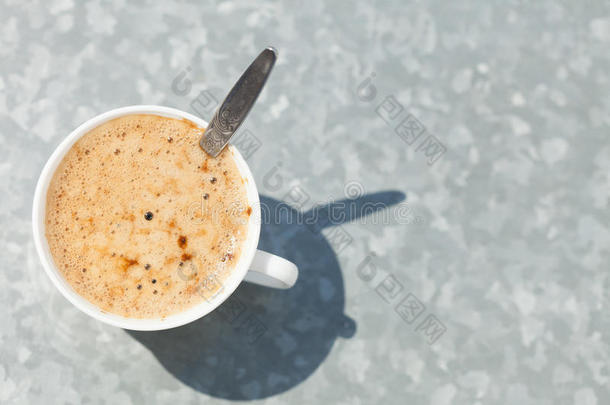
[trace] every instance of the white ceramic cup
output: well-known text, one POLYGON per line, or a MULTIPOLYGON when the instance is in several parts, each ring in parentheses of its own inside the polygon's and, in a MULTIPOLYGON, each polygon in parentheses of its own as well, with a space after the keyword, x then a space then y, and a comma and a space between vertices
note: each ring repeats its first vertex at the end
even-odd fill
POLYGON ((139 105, 119 108, 109 111, 88 120, 68 135, 55 150, 44 167, 37 184, 33 204, 33 232, 36 248, 44 268, 53 283, 66 298, 80 310, 96 319, 111 325, 132 330, 160 330, 180 326, 201 318, 215 309, 234 292, 238 285, 244 280, 269 287, 280 288, 291 288, 298 278, 298 269, 292 262, 277 256, 256 249, 259 239, 261 224, 261 215, 259 197, 254 179, 248 166, 238 150, 233 145, 228 145, 246 186, 247 199, 252 209, 248 224, 248 236, 242 247, 241 255, 230 275, 223 281, 220 290, 210 298, 184 311, 163 318, 151 319, 129 318, 109 313, 102 310, 78 294, 63 277, 54 262, 45 234, 45 212, 48 187, 55 171, 63 158, 77 140, 94 128, 108 121, 122 116, 134 114, 150 114, 180 119, 186 119, 203 128, 207 128, 207 123, 194 115, 176 109, 160 106, 139 105))

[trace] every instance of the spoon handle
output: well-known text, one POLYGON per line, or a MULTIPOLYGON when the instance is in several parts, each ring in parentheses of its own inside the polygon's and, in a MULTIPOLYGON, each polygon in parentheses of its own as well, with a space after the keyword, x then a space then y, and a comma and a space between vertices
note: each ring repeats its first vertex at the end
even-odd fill
POLYGON ((275 48, 269 47, 260 53, 239 79, 215 113, 199 143, 202 149, 215 158, 223 149, 245 119, 261 91, 269 75, 276 60, 277 54, 275 48))

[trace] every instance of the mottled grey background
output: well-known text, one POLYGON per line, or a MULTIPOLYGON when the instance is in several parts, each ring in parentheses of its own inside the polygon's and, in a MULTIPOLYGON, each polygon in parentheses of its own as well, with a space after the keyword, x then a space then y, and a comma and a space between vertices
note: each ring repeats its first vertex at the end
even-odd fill
POLYGON ((463 1, 211 2, 207 3, 34 1, 3 0, 0 9, 0 259, 0 403, 64 404, 223 403, 233 400, 254 400, 258 403, 429 404, 559 404, 600 405, 610 403, 609 271, 610 255, 610 7, 603 1, 463 1), (263 143, 248 159, 260 190, 269 204, 308 194, 303 212, 317 202, 343 199, 348 184, 363 199, 406 207, 408 220, 384 223, 359 219, 318 232, 283 223, 264 227, 261 247, 288 257, 301 266, 302 278, 292 291, 273 291, 254 286, 239 287, 234 305, 186 327, 156 334, 129 333, 89 319, 64 300, 43 273, 31 238, 31 203, 36 180, 49 154, 68 133, 86 119, 113 108, 133 104, 161 104, 194 112, 190 102, 204 90, 220 99, 250 61, 266 45, 275 45, 281 55, 268 85, 244 126, 263 143), (375 111, 390 96, 446 147, 446 153, 432 165, 416 143, 408 146, 375 111), (416 321, 394 309, 405 299, 426 306, 416 321), (172 81, 187 67, 192 89, 184 96, 172 90, 172 81), (425 318, 439 321, 447 331, 428 336, 425 318), (333 242, 339 229, 351 244, 333 242), (253 334, 248 319, 263 332, 253 334))

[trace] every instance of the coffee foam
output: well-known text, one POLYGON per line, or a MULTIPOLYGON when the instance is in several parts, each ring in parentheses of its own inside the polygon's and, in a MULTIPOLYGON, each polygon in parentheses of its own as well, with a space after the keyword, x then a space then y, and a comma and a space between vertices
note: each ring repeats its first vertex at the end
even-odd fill
POLYGON ((226 149, 216 158, 211 158, 197 145, 204 131, 188 121, 150 115, 129 115, 108 122, 92 130, 77 141, 63 159, 53 176, 47 195, 46 234, 50 249, 57 267, 76 292, 105 311, 132 318, 158 318, 185 310, 211 297, 222 288, 222 284, 237 262, 247 235, 248 206, 245 185, 230 151, 226 149), (147 213, 153 217, 147 221, 147 213))

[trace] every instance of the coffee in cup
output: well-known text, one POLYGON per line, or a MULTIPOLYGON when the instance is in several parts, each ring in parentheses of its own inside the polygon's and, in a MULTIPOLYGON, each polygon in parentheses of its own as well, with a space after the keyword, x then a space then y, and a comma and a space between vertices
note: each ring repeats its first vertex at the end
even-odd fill
POLYGON ((216 159, 207 155, 198 145, 204 130, 190 121, 148 114, 135 114, 122 116, 106 122, 91 130, 74 143, 53 174, 46 197, 45 232, 52 258, 64 278, 77 293, 104 311, 130 318, 162 318, 191 308, 217 293, 239 259, 242 246, 248 235, 248 218, 252 211, 248 203, 245 184, 230 150, 226 148, 216 159))

